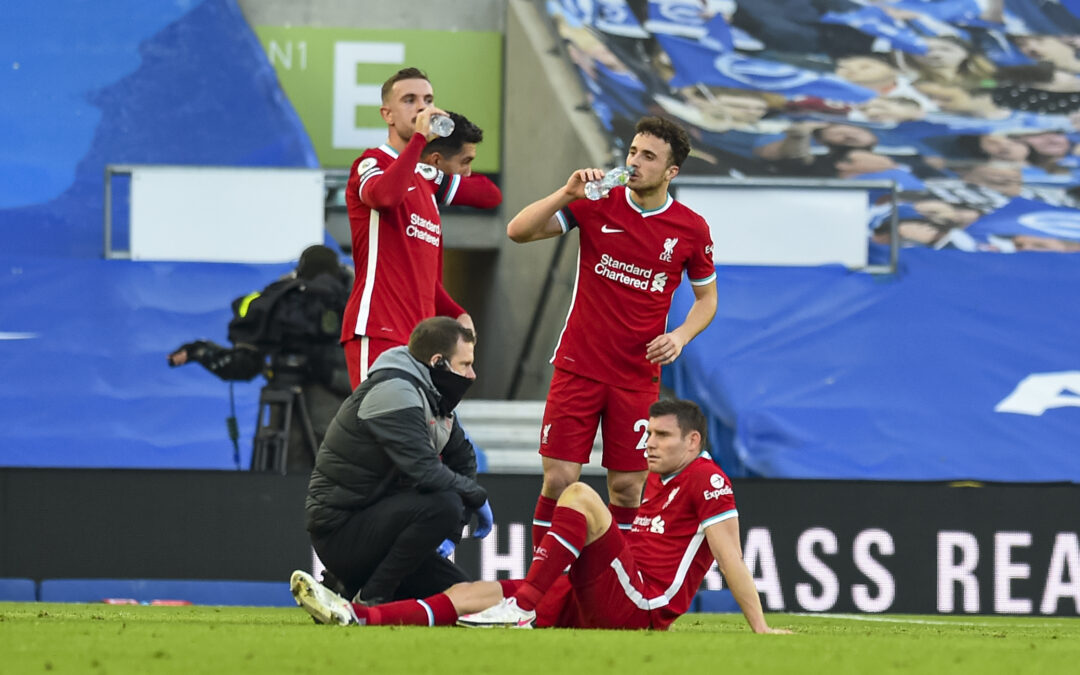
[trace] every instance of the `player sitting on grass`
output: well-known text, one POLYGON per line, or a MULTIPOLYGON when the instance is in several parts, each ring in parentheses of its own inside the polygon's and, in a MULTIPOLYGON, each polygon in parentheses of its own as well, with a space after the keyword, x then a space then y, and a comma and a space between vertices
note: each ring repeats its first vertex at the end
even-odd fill
POLYGON ((461 583, 429 598, 368 606, 350 602, 327 589, 302 570, 293 573, 290 586, 296 601, 319 623, 374 625, 457 625, 473 627, 559 627, 664 630, 688 608, 714 558, 753 632, 788 633, 768 627, 753 580, 742 558, 737 513, 729 479, 703 450, 706 433, 705 417, 695 403, 684 401, 659 401, 650 406, 647 449, 649 476, 642 505, 630 531, 624 533, 612 525, 612 516, 599 495, 585 483, 574 483, 560 496, 551 527, 537 547, 525 580, 461 583))

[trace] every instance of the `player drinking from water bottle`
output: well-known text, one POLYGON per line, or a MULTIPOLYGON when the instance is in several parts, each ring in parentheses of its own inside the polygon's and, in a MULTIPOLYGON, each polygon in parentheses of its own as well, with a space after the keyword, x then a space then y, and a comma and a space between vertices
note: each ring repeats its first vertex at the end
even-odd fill
POLYGON ((549 526, 557 499, 566 487, 577 480, 590 453, 598 424, 603 434, 603 465, 606 469, 610 511, 619 527, 628 530, 639 505, 647 469, 645 449, 649 404, 658 398, 660 367, 676 360, 685 345, 706 327, 716 312, 717 298, 710 229, 704 218, 668 195, 668 186, 691 150, 688 134, 674 122, 656 117, 639 119, 625 162, 634 171, 626 185, 612 188, 605 199, 585 200, 585 184, 602 178, 604 172, 594 168, 576 170, 563 187, 522 209, 508 225, 508 234, 515 242, 529 242, 562 235, 577 227, 580 232, 579 264, 571 309, 552 361, 555 367, 541 429, 540 441, 544 478, 534 515, 532 542, 538 544, 549 526), (672 295, 686 271, 696 298, 684 322, 672 330, 666 328, 672 295))

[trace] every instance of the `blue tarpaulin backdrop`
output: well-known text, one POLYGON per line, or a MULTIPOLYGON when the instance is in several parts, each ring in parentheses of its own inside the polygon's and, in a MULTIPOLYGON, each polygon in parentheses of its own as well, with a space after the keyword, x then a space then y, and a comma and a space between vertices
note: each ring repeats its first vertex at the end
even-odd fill
MULTIPOLYGON (((291 265, 249 265, 198 263, 151 263, 124 261, 31 258, 18 261, 0 258, 0 331, 0 379, 0 466, 77 467, 196 468, 235 469, 224 420, 229 413, 228 385, 195 364, 171 370, 166 363, 166 354, 180 344, 201 337, 225 343, 232 299, 260 288, 291 269, 291 265)), ((235 384, 243 468, 248 467, 261 377, 250 383, 235 384)))
POLYGON ((253 32, 232 0, 100 0, 95 2, 45 1, 5 4, 0 21, 0 163, 0 255, 48 255, 94 257, 102 255, 103 172, 106 164, 180 164, 228 166, 318 166, 316 155, 299 119, 278 84, 276 76, 253 32))
MULTIPOLYGON (((995 256, 917 249, 903 250, 899 275, 878 277, 837 267, 795 268, 725 267, 718 268, 719 309, 714 321, 665 372, 665 380, 681 396, 697 400, 713 418, 713 450, 720 463, 735 474, 790 478, 1035 481, 1080 481, 1080 390, 1061 392, 1073 404, 1046 410, 1041 416, 994 411, 996 407, 1030 374, 1080 371, 1080 316, 1075 309, 1080 287, 1076 256, 1035 253, 995 256)), ((676 291, 672 322, 681 321, 693 298, 685 284, 676 291)))
MULTIPOLYGON (((164 355, 184 341, 202 337, 224 342, 230 301, 284 273, 289 265, 175 264, 101 260, 102 176, 105 163, 317 166, 310 143, 254 37, 232 0, 101 0, 94 2, 43 1, 5 5, 0 26, 0 324, 0 465, 62 467, 234 468, 224 420, 229 411, 227 385, 195 366, 169 370, 164 355)), ((1042 481, 1080 480, 1080 390, 1062 390, 1063 405, 1034 416, 994 410, 1029 375, 1080 372, 1080 322, 1075 307, 1080 288, 1075 256, 1047 254, 985 255, 907 248, 897 276, 876 277, 839 268, 719 268, 719 316, 664 375, 679 394, 699 401, 712 417, 713 450, 733 475, 810 478, 1042 481)), ((248 464, 258 382, 236 385, 242 467, 248 464)), ((676 296, 673 321, 681 320, 692 296, 685 284, 676 296)))
MULTIPOLYGON (((183 342, 203 336, 224 343, 231 299, 263 287, 290 265, 168 264, 102 260, 103 176, 105 164, 130 163, 236 166, 319 166, 310 142, 257 40, 233 0, 42 0, 4 5, 0 14, 0 264, 0 465, 58 467, 234 468, 233 455, 224 420, 229 413, 228 386, 196 365, 170 371, 164 355, 183 342)), ((242 466, 248 465, 259 381, 236 385, 242 466)))

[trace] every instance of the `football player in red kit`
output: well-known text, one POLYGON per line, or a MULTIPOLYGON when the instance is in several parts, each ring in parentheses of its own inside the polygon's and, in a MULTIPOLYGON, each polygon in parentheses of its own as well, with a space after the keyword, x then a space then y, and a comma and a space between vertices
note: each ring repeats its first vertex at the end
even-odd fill
POLYGON ((501 202, 501 192, 487 177, 451 175, 421 161, 428 142, 438 137, 429 128, 432 114, 448 114, 433 106, 433 89, 424 72, 410 67, 397 72, 383 84, 381 113, 388 126, 388 142, 364 152, 352 165, 346 192, 356 278, 345 312, 341 338, 345 348, 351 384, 355 388, 365 377, 368 368, 378 355, 392 347, 406 344, 413 327, 425 318, 441 314, 457 319, 471 329, 475 328, 467 312, 451 298, 442 285, 442 228, 438 205, 459 204, 491 209, 501 202))
POLYGON ((731 482, 704 450, 707 423, 699 407, 690 401, 659 401, 649 408, 647 455, 649 473, 643 503, 629 532, 618 529, 599 495, 584 483, 574 483, 564 491, 555 510, 552 526, 540 541, 525 580, 474 582, 455 585, 443 593, 420 600, 408 600, 371 607, 349 603, 298 570, 291 579, 291 589, 298 603, 321 623, 376 625, 460 625, 472 627, 555 627, 664 630, 687 609, 714 559, 751 629, 757 633, 788 633, 768 626, 751 573, 742 559, 737 511, 731 482))
POLYGON ((658 398, 660 366, 674 362, 685 345, 708 325, 715 313, 717 301, 710 229, 704 218, 668 195, 668 187, 691 148, 684 129, 663 118, 647 117, 639 121, 625 161, 634 171, 626 186, 614 187, 605 199, 585 200, 585 183, 602 178, 604 172, 595 168, 575 171, 563 187, 522 209, 507 226, 509 237, 517 242, 528 242, 561 235, 576 227, 580 232, 579 265, 570 311, 552 360, 555 367, 541 428, 540 443, 544 476, 532 531, 534 547, 542 538, 561 492, 580 477, 582 464, 587 463, 598 425, 603 435, 603 465, 608 471, 609 505, 618 527, 628 529, 634 520, 646 474, 645 444, 648 406, 658 398), (669 331, 667 325, 671 297, 686 271, 696 298, 683 324, 669 331))

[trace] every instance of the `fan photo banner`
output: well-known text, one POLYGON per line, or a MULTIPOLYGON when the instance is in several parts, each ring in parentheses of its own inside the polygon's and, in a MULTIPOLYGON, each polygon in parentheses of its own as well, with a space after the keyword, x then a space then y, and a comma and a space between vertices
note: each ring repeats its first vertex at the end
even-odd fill
MULTIPOLYGON (((694 147, 682 174, 740 177, 796 177, 895 180, 904 214, 898 225, 902 246, 982 252, 1080 251, 1080 235, 1074 227, 1032 227, 1019 220, 1034 209, 1061 214, 1080 207, 1080 57, 1080 1, 1034 3, 1022 0, 983 4, 974 0, 905 0, 864 5, 844 0, 809 3, 798 0, 549 0, 548 13, 583 82, 590 103, 609 134, 613 152, 622 153, 639 117, 658 113, 680 122, 690 133, 694 147)), ((876 218, 866 227, 872 261, 887 255, 889 219, 876 218)))

